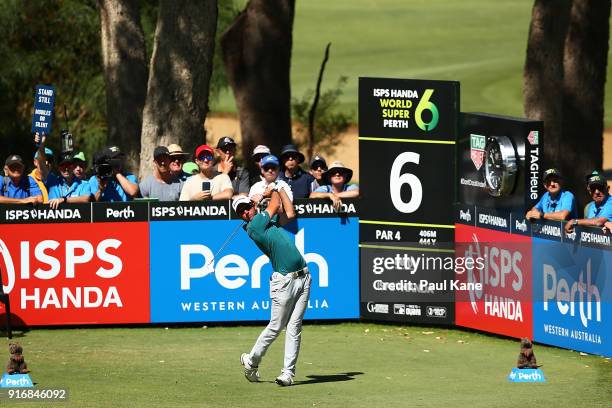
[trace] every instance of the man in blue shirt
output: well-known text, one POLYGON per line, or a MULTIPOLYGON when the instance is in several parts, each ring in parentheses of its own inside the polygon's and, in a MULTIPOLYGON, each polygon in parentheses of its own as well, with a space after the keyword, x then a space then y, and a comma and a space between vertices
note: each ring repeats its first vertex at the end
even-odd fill
POLYGON ((302 322, 310 294, 311 278, 304 258, 286 232, 279 226, 277 214, 282 210, 289 220, 295 216, 295 210, 284 189, 273 188, 265 193, 264 197, 270 197, 270 202, 266 210, 256 214, 255 203, 245 196, 239 196, 232 201, 233 210, 247 223, 245 229, 248 235, 270 260, 274 271, 270 277, 271 318, 269 323, 259 336, 250 353, 243 353, 240 358, 246 379, 253 382, 259 381, 258 366, 269 347, 286 326, 284 366, 280 374, 276 379, 276 383, 282 386, 292 385, 301 342, 302 322))
POLYGON ((19 155, 11 155, 5 160, 4 172, 6 175, 0 178, 0 203, 15 204, 31 204, 42 203, 42 193, 36 182, 32 177, 24 175, 25 166, 22 159, 19 155))
POLYGON ((123 170, 123 163, 124 155, 117 146, 112 146, 104 149, 94 155, 94 166, 96 174, 89 179, 89 183, 93 198, 96 201, 112 202, 119 201, 130 201, 139 194, 138 182, 136 176, 123 170))
POLYGON ((593 200, 586 207, 584 219, 573 219, 567 222, 565 226, 566 232, 571 233, 576 225, 586 226, 601 227, 607 222, 612 220, 612 199, 608 192, 607 180, 599 172, 595 171, 587 177, 587 188, 593 200))
POLYGON ((91 193, 89 183, 80 179, 74 175, 74 171, 75 165, 71 154, 65 154, 62 158, 58 166, 60 177, 48 182, 49 200, 50 207, 56 209, 60 203, 85 203, 89 201, 91 193))
POLYGON ((577 218, 577 213, 575 199, 574 195, 569 191, 563 189, 562 178, 561 174, 558 169, 552 168, 545 171, 543 175, 543 181, 546 191, 535 206, 531 210, 526 213, 526 218, 532 220, 545 219, 559 221, 564 221, 569 218, 577 218))
POLYGON ((279 175, 279 180, 285 181, 291 188, 294 198, 308 198, 311 192, 311 183, 315 180, 313 176, 303 170, 300 165, 305 159, 304 155, 300 153, 295 145, 290 144, 285 146, 281 150, 280 160, 281 166, 281 172, 279 175))

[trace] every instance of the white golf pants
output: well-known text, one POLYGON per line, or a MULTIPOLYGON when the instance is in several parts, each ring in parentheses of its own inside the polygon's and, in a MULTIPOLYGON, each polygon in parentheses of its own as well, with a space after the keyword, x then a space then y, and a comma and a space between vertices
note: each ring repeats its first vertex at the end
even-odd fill
POLYGON ((310 272, 295 278, 289 275, 285 276, 277 272, 273 272, 270 282, 271 318, 269 323, 259 336, 251 351, 250 356, 252 365, 257 367, 269 347, 279 335, 282 329, 286 327, 284 362, 283 372, 294 376, 301 342, 302 324, 303 317, 309 300, 311 281, 310 272))

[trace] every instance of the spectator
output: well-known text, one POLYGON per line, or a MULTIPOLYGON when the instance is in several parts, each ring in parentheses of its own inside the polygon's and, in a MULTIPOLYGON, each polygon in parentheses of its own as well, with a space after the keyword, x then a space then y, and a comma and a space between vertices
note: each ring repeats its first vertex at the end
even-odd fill
POLYGON ((185 162, 182 167, 183 172, 184 172, 190 175, 194 175, 198 173, 199 173, 199 168, 196 163, 192 162, 185 162))
POLYGON ((227 174, 232 182, 233 191, 235 195, 248 195, 250 186, 249 181, 249 173, 245 168, 238 166, 235 161, 236 145, 235 141, 231 138, 226 136, 219 139, 217 146, 216 151, 220 159, 215 168, 214 175, 217 175, 222 173, 227 174))
POLYGON ((548 220, 563 221, 569 218, 577 218, 577 213, 575 199, 574 195, 569 191, 563 189, 562 176, 558 169, 552 168, 545 171, 543 175, 543 181, 546 191, 535 206, 531 210, 526 213, 526 219, 535 220, 543 218, 548 220))
POLYGON ((112 146, 104 149, 94 155, 94 174, 89 180, 90 186, 94 200, 107 202, 126 201, 130 201, 139 194, 138 182, 136 176, 128 172, 124 171, 124 164, 123 166, 124 155, 117 146, 112 146))
POLYGON ((295 198, 308 198, 311 192, 311 183, 315 180, 313 176, 303 171, 299 165, 303 162, 305 158, 303 154, 298 151, 296 146, 292 144, 282 147, 280 157, 282 165, 282 171, 279 176, 279 179, 284 181, 290 186, 295 198))
POLYGON ((233 190, 231 181, 228 175, 223 173, 214 176, 214 163, 213 165, 214 151, 209 145, 201 145, 196 150, 196 163, 199 167, 200 171, 199 173, 188 178, 183 187, 180 196, 180 201, 188 201, 217 200, 230 199, 233 195, 233 190))
POLYGON ((251 186, 260 181, 264 180, 262 175, 260 162, 263 157, 271 154, 270 150, 267 146, 263 145, 259 145, 254 148, 252 155, 252 158, 257 168, 257 174, 254 174, 250 181, 251 186))
POLYGON ((293 194, 289 185, 285 182, 278 179, 280 168, 280 164, 278 158, 273 155, 266 155, 261 160, 261 170, 263 179, 252 186, 249 192, 249 198, 257 204, 265 197, 270 197, 272 191, 276 186, 279 189, 284 189, 290 201, 293 201, 293 194))
POLYGON ((348 184, 352 178, 353 172, 352 170, 344 166, 342 162, 336 161, 332 163, 330 168, 323 174, 322 179, 323 185, 321 186, 310 195, 310 198, 329 198, 336 210, 340 209, 342 203, 340 198, 351 198, 359 196, 359 186, 356 184, 348 184))
POLYGON ((83 152, 77 152, 73 157, 74 170, 74 174, 77 178, 85 181, 88 179, 86 171, 87 171, 87 163, 86 158, 83 152))
POLYGON ((319 155, 315 155, 312 159, 310 163, 310 169, 309 173, 313 176, 315 180, 311 184, 311 191, 315 191, 319 187, 322 185, 322 177, 325 171, 329 170, 328 169, 325 159, 319 155))
POLYGON ((608 193, 607 181, 599 172, 595 171, 587 177, 587 189, 593 200, 587 206, 585 210, 585 219, 573 219, 567 222, 565 226, 566 232, 571 233, 576 225, 585 226, 603 227, 607 221, 612 221, 612 199, 608 193))
POLYGON ((168 148, 164 146, 159 146, 154 149, 153 157, 154 169, 153 174, 146 177, 139 185, 141 195, 145 198, 156 198, 160 201, 178 201, 184 182, 177 175, 172 173, 170 169, 171 159, 170 153, 168 148))
POLYGON ((88 182, 80 179, 74 175, 74 165, 73 156, 69 153, 64 155, 58 166, 60 176, 48 184, 49 192, 49 201, 50 207, 56 209, 60 203, 85 203, 89 201, 91 193, 90 187, 88 182))
POLYGON ((47 186, 45 184, 47 177, 52 174, 51 180, 58 178, 48 170, 52 167, 53 159, 53 151, 49 148, 43 146, 42 151, 45 154, 41 154, 39 150, 36 151, 33 161, 35 168, 28 175, 33 178, 37 184, 42 194, 42 202, 47 203, 49 202, 47 186))
POLYGON ((170 159, 170 171, 174 176, 179 178, 183 182, 193 174, 189 172, 184 171, 183 165, 189 157, 189 153, 183 152, 182 148, 177 144, 170 144, 168 148, 170 159))
POLYGON ((0 178, 0 203, 26 204, 30 204, 42 203, 42 194, 36 182, 32 177, 24 175, 25 166, 22 159, 19 155, 10 155, 5 162, 4 171, 5 175, 0 178))

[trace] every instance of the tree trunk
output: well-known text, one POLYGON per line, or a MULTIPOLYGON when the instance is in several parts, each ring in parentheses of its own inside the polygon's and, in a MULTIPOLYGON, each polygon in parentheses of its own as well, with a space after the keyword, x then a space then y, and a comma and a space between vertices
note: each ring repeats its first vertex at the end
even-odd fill
POLYGON ((563 57, 565 38, 567 33, 571 4, 571 0, 536 0, 533 7, 531 25, 530 25, 524 72, 524 109, 526 117, 544 121, 544 133, 545 167, 559 167, 563 162, 563 150, 559 148, 562 138, 563 82, 564 75, 563 66, 563 57))
POLYGON ((254 147, 259 144, 267 145, 274 151, 278 152, 281 146, 291 142, 290 91, 290 63, 292 47, 292 34, 295 0, 250 0, 246 7, 222 36, 221 41, 224 63, 229 82, 234 94, 239 114, 242 135, 242 151, 245 158, 250 157, 254 147))
POLYGON ((197 145, 205 142, 204 122, 208 111, 208 99, 213 58, 218 9, 216 0, 161 0, 155 38, 143 117, 140 173, 141 177, 151 173, 153 148, 158 145, 180 144, 184 151, 193 151, 197 145))
POLYGON ((140 141, 143 107, 145 102, 147 74, 146 53, 144 34, 141 26, 138 2, 127 0, 98 0, 101 28, 101 46, 106 88, 107 110, 108 143, 120 146, 127 156, 128 166, 133 170, 137 170, 139 165, 140 141))
POLYGON ((573 0, 569 28, 565 42, 563 104, 563 138, 559 146, 565 166, 566 184, 576 192, 579 201, 590 199, 585 194, 585 175, 602 167, 604 99, 607 63, 609 32, 610 0, 573 0))

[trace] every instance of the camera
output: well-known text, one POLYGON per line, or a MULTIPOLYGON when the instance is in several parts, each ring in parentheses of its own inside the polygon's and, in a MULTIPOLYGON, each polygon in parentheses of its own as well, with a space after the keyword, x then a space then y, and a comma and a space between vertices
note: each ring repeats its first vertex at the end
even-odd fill
POLYGON ((73 137, 72 133, 65 129, 64 129, 62 130, 61 131, 61 151, 62 155, 70 155, 73 153, 74 149, 73 141, 73 137))
POLYGON ((112 161, 103 151, 94 153, 93 162, 93 168, 94 174, 102 180, 108 179, 112 178, 113 174, 113 166, 111 162, 112 161))

